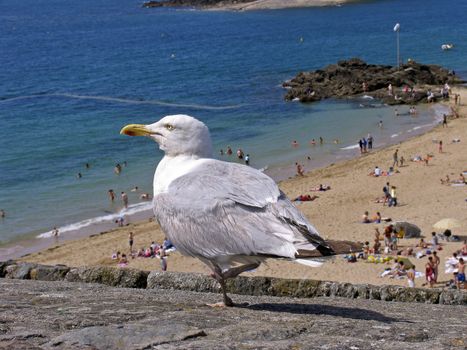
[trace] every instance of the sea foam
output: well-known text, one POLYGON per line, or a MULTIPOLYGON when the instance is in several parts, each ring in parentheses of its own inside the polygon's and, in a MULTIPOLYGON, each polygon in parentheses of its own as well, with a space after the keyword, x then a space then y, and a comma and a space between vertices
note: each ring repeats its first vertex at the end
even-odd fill
MULTIPOLYGON (((58 228, 60 235, 64 233, 78 230, 92 225, 106 223, 114 222, 117 218, 133 215, 145 211, 152 209, 152 202, 141 202, 136 204, 131 205, 127 208, 125 208, 116 213, 101 216, 83 220, 78 222, 65 225, 58 228)), ((35 237, 39 238, 49 238, 53 236, 52 230, 40 234, 35 237)))

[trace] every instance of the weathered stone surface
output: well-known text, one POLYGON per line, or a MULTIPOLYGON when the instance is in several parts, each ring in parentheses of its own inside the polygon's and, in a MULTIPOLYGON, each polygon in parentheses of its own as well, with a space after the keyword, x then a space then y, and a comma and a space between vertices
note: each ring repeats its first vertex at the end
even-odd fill
POLYGON ((127 268, 123 268, 103 266, 98 266, 96 267, 86 267, 72 268, 65 277, 66 281, 73 282, 99 283, 111 286, 134 288, 146 288, 147 284, 147 278, 150 272, 127 268))
POLYGON ((192 291, 203 292, 218 292, 220 287, 218 283, 214 279, 202 274, 190 273, 184 273, 164 272, 154 271, 149 274, 147 281, 147 289, 172 289, 192 291))
POLYGON ((439 302, 440 304, 453 305, 467 305, 467 292, 465 291, 455 290, 449 289, 441 292, 439 296, 439 302))
POLYGON ((92 349, 149 349, 155 346, 172 342, 179 342, 188 339, 207 335, 202 331, 195 327, 189 326, 179 322, 172 322, 169 324, 163 324, 157 319, 146 319, 147 324, 133 323, 119 325, 99 326, 89 327, 69 332, 52 339, 49 343, 45 344, 44 348, 61 349, 69 349, 75 347, 80 348, 92 345, 92 349))
MULTIPOLYGON (((230 295, 236 303, 243 303, 241 307, 222 309, 210 308, 206 304, 221 300, 219 294, 191 292, 178 290, 117 288, 96 284, 0 279, 0 347, 11 350, 26 349, 216 349, 312 349, 383 350, 406 349, 414 350, 439 349, 463 349, 467 343, 465 328, 465 306, 417 304, 356 299, 320 297, 309 299, 282 297, 230 295)), ((344 285, 340 290, 347 290, 344 285)))
POLYGON ((15 261, 11 260, 7 260, 9 261, 0 261, 0 278, 4 278, 6 274, 6 270, 7 266, 15 264, 15 261))
POLYGON ((14 279, 30 279, 30 272, 33 268, 37 266, 37 264, 24 262, 19 262, 6 266, 5 269, 5 278, 14 279))
MULTIPOLYGON (((345 283, 312 280, 284 279, 265 277, 250 277, 241 276, 228 280, 226 286, 229 293, 258 296, 264 295, 284 297, 291 297, 310 298, 323 296, 381 300, 386 301, 417 302, 422 303, 458 305, 467 305, 467 293, 464 291, 416 288, 407 288, 399 286, 390 286, 356 285, 345 283)), ((111 267, 93 267, 69 268, 62 265, 48 266, 26 263, 7 262, 0 266, 7 278, 57 281, 64 280, 71 282, 97 283, 120 287, 135 288, 164 289, 220 293, 220 285, 210 276, 202 274, 167 272, 149 272, 132 269, 111 267)))
POLYGON ((332 97, 340 98, 365 94, 376 98, 387 104, 393 105, 402 104, 415 104, 419 102, 427 102, 427 92, 430 88, 435 94, 435 98, 440 98, 439 87, 446 83, 453 84, 462 84, 462 80, 448 70, 436 65, 425 65, 412 61, 398 68, 390 66, 368 64, 357 58, 353 58, 347 61, 343 60, 319 70, 308 72, 301 72, 291 80, 283 83, 284 87, 288 89, 285 99, 289 100, 298 99, 302 102, 311 102, 332 97), (405 92, 400 89, 406 86, 411 89, 416 87, 415 91, 405 92), (388 94, 388 84, 392 84, 394 91, 392 95, 388 94))
POLYGON ((30 279, 38 280, 51 281, 59 281, 64 280, 67 273, 69 272, 70 268, 64 265, 46 266, 48 265, 37 265, 31 269, 30 274, 30 279))

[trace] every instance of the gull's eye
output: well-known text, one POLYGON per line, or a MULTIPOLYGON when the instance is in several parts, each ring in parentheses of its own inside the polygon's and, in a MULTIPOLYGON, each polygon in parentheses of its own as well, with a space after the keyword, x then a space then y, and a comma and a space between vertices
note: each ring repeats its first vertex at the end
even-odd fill
POLYGON ((170 124, 166 124, 165 127, 167 130, 171 131, 175 129, 175 127, 174 126, 170 124))

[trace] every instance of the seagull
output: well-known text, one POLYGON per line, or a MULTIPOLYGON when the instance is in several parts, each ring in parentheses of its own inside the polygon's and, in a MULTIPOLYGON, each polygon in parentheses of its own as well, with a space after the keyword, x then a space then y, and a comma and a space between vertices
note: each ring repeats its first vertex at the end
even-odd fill
POLYGON ((223 295, 223 301, 219 306, 234 306, 226 291, 226 280, 237 276, 243 272, 255 269, 267 258, 289 259, 308 258, 307 262, 312 265, 321 263, 314 263, 312 259, 334 255, 335 251, 328 242, 324 241, 318 232, 278 187, 272 179, 260 171, 249 166, 214 159, 209 129, 204 123, 188 115, 169 115, 150 125, 132 124, 123 127, 120 133, 131 136, 144 136, 156 141, 165 155, 156 168, 153 184, 153 206, 155 217, 163 231, 181 253, 202 260, 212 271, 212 275, 220 284, 223 295))

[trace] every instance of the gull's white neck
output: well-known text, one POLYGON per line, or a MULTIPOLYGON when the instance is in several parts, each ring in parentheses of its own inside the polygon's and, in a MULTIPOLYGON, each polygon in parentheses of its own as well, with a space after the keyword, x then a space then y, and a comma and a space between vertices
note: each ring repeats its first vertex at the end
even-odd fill
POLYGON ((186 174, 204 162, 210 160, 207 158, 201 158, 190 155, 179 155, 174 157, 165 155, 163 159, 159 163, 156 169, 153 182, 154 196, 167 191, 171 182, 181 176, 186 174))

